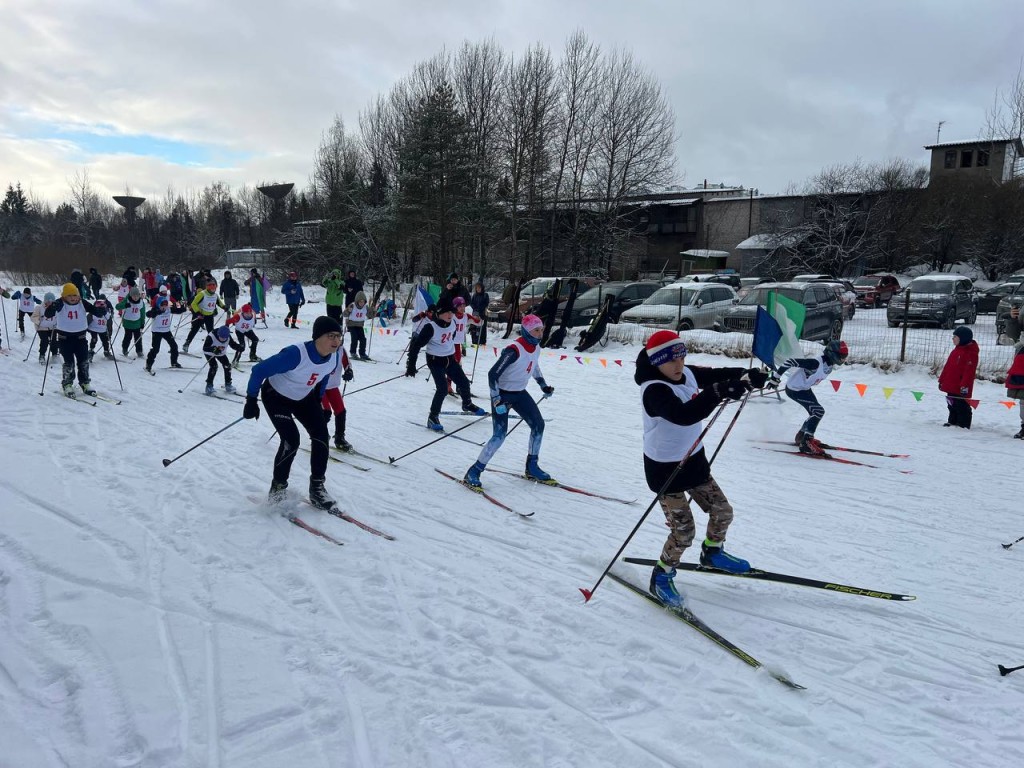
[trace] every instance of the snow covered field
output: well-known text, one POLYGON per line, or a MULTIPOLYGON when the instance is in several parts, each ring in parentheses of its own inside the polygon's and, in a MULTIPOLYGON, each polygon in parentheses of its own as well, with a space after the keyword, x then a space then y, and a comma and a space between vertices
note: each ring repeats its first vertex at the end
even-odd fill
MULTIPOLYGON (((487 491, 533 518, 510 515, 437 474, 435 466, 461 476, 479 448, 448 439, 390 466, 362 460, 369 472, 331 462, 327 486, 350 512, 398 538, 389 542, 302 504, 309 456, 300 453, 292 472, 293 511, 346 543, 341 548, 311 536, 248 498, 266 496, 275 445, 267 419, 241 423, 166 469, 160 464, 241 415, 242 404, 206 398, 160 355, 152 379, 138 362, 120 365, 124 404, 89 407, 58 396, 59 364, 50 369, 44 397, 38 395, 43 371, 24 341, 0 359, 0 511, 0 764, 1 768, 141 766, 295 766, 517 766, 1018 766, 1024 764, 1020 718, 1024 671, 1001 679, 995 664, 1024 664, 1021 590, 1024 542, 1007 552, 999 545, 1023 535, 1017 411, 999 405, 1003 388, 980 381, 973 430, 943 429, 945 404, 924 369, 910 367, 891 375, 859 364, 840 369, 841 389, 816 388, 828 412, 817 434, 828 443, 910 454, 909 460, 848 455, 879 467, 849 466, 774 453, 760 439, 790 439, 804 415, 796 403, 751 399, 713 467, 736 512, 728 547, 760 568, 917 595, 915 602, 893 603, 796 587, 695 574, 676 577, 694 612, 756 658, 808 688, 792 692, 608 579, 585 606, 578 588, 590 587, 652 498, 643 480, 638 389, 631 380, 637 346, 608 345, 587 365, 545 353, 544 374, 557 391, 541 408, 549 416, 540 465, 566 483, 638 501, 628 507, 485 472, 487 491)), ((421 375, 347 396, 349 441, 370 455, 398 456, 433 438, 424 423, 432 388, 421 375)), ((373 335, 373 364, 357 362, 349 391, 402 373, 396 361, 409 337, 373 335)), ((274 303, 259 352, 265 356, 309 333, 283 328, 284 303, 274 303)), ((657 558, 666 530, 656 507, 625 554, 657 558)), ((526 428, 513 432, 491 466, 521 470, 527 438, 526 428)), ((92 378, 99 392, 121 397, 112 363, 98 360, 92 378)), ((485 372, 495 353, 481 351, 473 390, 486 407, 485 372)), ((615 572, 645 587, 648 569, 620 563, 615 572)), ((695 354, 692 364, 745 365, 744 361, 695 354)), ((459 434, 481 441, 491 433, 487 419, 459 434)), ((735 406, 728 407, 707 442, 715 447, 735 406)), ((307 304, 300 317, 310 323, 321 305, 307 304)), ((464 425, 463 417, 446 416, 446 428, 464 425)))

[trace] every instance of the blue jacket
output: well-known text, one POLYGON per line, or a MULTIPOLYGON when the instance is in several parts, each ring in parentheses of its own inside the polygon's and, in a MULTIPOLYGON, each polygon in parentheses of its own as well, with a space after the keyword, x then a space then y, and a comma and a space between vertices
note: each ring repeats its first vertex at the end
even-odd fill
POLYGON ((299 281, 289 279, 282 284, 281 292, 286 296, 286 303, 290 305, 299 304, 305 302, 302 286, 299 281))

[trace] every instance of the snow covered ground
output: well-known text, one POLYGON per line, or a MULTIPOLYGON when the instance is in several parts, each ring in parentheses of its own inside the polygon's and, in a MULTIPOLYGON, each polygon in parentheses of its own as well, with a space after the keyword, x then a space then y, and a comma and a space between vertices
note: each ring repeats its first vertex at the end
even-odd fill
MULTIPOLYGON (((293 511, 346 543, 340 548, 312 536, 248 499, 266 494, 275 445, 267 419, 239 424, 166 469, 160 464, 241 415, 242 403, 205 398, 162 354, 152 379, 138 362, 120 365, 124 403, 89 407, 58 396, 59 365, 53 365, 40 398, 42 371, 25 340, 0 359, 0 447, 0 767, 359 766, 1012 766, 1024 764, 1024 735, 1019 729, 1024 671, 1001 679, 995 664, 1024 664, 1020 594, 1024 549, 999 547, 1023 534, 1017 412, 998 404, 1003 388, 982 381, 973 430, 942 429, 946 409, 925 369, 907 367, 895 375, 857 365, 839 370, 842 388, 816 388, 828 411, 818 436, 832 443, 912 455, 908 460, 853 456, 879 468, 839 465, 771 452, 759 439, 787 439, 803 419, 799 406, 772 398, 751 399, 713 467, 736 512, 728 548, 761 568, 917 595, 916 602, 899 603, 708 575, 681 575, 676 579, 696 614, 758 659, 808 688, 792 692, 608 579, 585 606, 578 588, 590 587, 653 497, 643 482, 638 391, 631 378, 637 347, 611 343, 586 364, 547 353, 541 361, 556 395, 541 406, 549 418, 540 464, 566 483, 638 501, 627 507, 487 472, 487 491, 533 518, 510 515, 435 473, 435 466, 462 475, 479 449, 448 439, 389 466, 366 461, 369 472, 331 462, 327 486, 350 512, 398 537, 390 542, 303 505, 308 456, 300 454, 293 471, 293 511)), ((423 378, 398 380, 348 396, 348 438, 367 454, 395 457, 432 439, 423 427, 432 387, 423 378)), ((352 390, 402 373, 394 363, 409 339, 404 333, 372 337, 373 364, 356 362, 352 390)), ((656 508, 627 549, 628 556, 657 557, 666 531, 656 508)), ((308 335, 282 326, 284 307, 276 293, 261 355, 308 335)), ((523 428, 511 435, 491 466, 520 470, 528 436, 523 428)), ((99 392, 122 397, 111 362, 92 366, 99 392)), ((486 406, 485 370, 495 353, 483 350, 472 387, 486 406)), ((645 586, 648 570, 620 562, 615 572, 645 586)), ((481 441, 491 432, 487 420, 459 434, 481 441)), ((697 354, 693 364, 746 364, 697 354)), ((710 433, 714 448, 734 405, 710 433)), ((319 305, 310 303, 300 317, 311 322, 319 305)))

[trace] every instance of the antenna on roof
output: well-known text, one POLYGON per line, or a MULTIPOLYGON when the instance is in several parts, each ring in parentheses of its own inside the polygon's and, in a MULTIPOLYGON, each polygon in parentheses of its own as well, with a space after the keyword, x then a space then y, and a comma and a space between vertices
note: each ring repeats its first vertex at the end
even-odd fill
POLYGON ((936 145, 938 144, 940 139, 941 131, 942 127, 946 121, 939 121, 937 125, 936 145))

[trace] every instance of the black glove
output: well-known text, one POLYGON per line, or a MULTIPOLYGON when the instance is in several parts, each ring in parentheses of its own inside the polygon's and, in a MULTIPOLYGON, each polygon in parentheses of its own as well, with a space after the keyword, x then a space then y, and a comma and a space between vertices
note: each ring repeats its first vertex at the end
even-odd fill
POLYGON ((749 391, 747 386, 739 380, 734 380, 719 381, 713 385, 714 390, 719 399, 726 399, 739 400, 749 391))
POLYGON ((744 373, 740 380, 748 382, 753 389, 763 389, 771 377, 768 372, 755 369, 751 369, 744 373))
POLYGON ((407 367, 405 374, 406 377, 415 377, 417 372, 415 368, 410 366, 411 367, 407 367))
POLYGON ((342 379, 347 382, 352 380, 354 376, 353 369, 350 367, 345 369, 342 375, 342 379))
POLYGON ((243 417, 246 419, 259 419, 260 415, 260 409, 258 403, 257 397, 253 396, 247 396, 245 402, 243 413, 243 417))
POLYGON ((545 397, 549 397, 553 395, 555 388, 549 385, 547 385, 540 388, 545 397))

